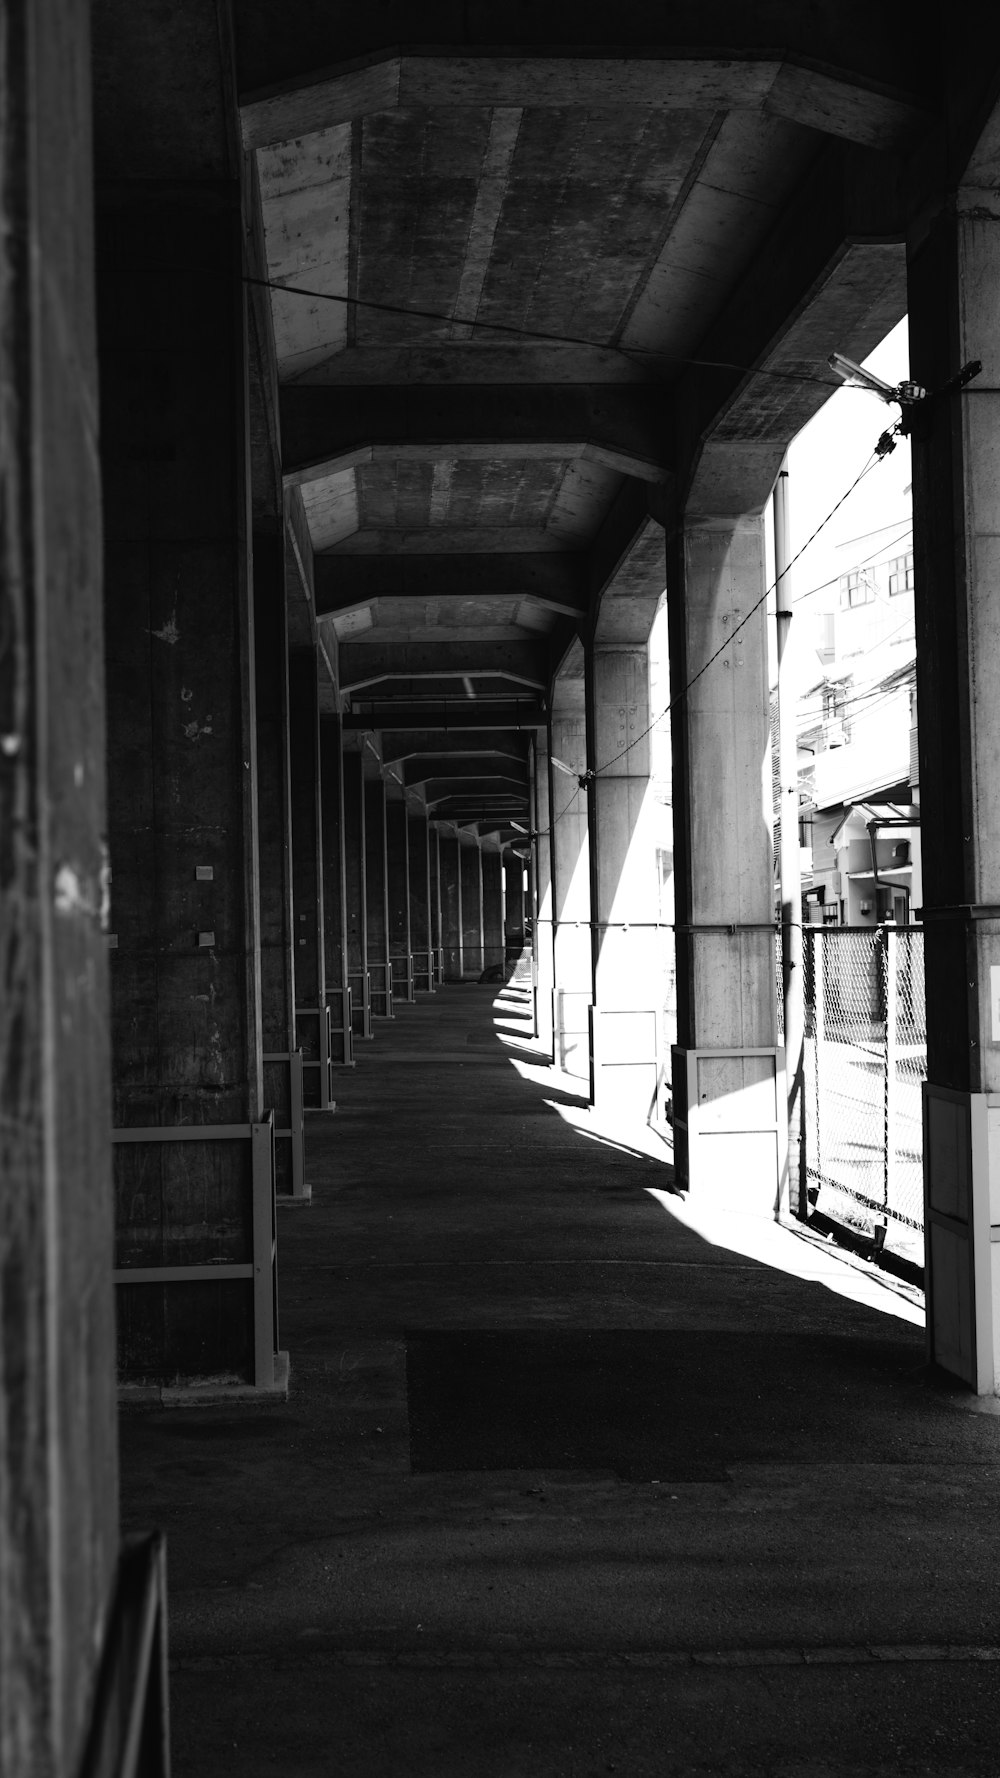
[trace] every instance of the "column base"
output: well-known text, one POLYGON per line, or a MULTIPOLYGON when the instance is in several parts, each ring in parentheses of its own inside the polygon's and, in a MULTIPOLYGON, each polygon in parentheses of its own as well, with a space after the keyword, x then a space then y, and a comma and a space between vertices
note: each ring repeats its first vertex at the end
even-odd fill
POLYGON ((956 1090, 925 1082, 923 1092, 928 1358, 981 1395, 995 1395, 1000 1387, 1000 1095, 956 1090))
POLYGON ((631 1122, 649 1123, 655 1118, 658 1107, 659 1070, 658 1047, 658 1015, 655 1009, 609 1009, 590 1004, 587 1036, 591 1066, 591 1095, 594 1108, 631 1122))
POLYGON ((308 1207, 312 1202, 312 1184, 305 1184, 299 1193, 275 1193, 275 1208, 287 1208, 285 1209, 308 1207))
POLYGON ((698 1049, 672 1048, 673 1113, 677 1183, 683 1189, 710 1196, 722 1207, 738 1212, 776 1217, 788 1198, 788 1130, 783 1048, 752 1048, 698 1049))
POLYGON ((552 996, 553 1053, 555 1065, 568 1075, 590 1083, 592 1077, 592 997, 589 990, 571 990, 556 988, 552 996))
POLYGON ((243 1382, 229 1383, 208 1380, 166 1385, 120 1384, 118 1390, 119 1405, 122 1409, 153 1407, 172 1408, 188 1408, 202 1406, 227 1406, 264 1400, 288 1400, 290 1365, 288 1352, 277 1352, 274 1359, 274 1380, 271 1385, 262 1387, 243 1382))

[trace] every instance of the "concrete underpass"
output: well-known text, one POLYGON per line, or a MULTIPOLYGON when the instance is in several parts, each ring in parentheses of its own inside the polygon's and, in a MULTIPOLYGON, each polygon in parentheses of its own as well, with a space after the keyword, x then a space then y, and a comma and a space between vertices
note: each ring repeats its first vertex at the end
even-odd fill
POLYGON ((532 1033, 528 992, 457 984, 406 1007, 339 1079, 336 1117, 307 1120, 311 1209, 281 1214, 281 1339, 294 1356, 287 1404, 176 1408, 126 1416, 121 1427, 125 1525, 162 1524, 169 1536, 174 1772, 343 1774, 345 1778, 595 1778, 601 1774, 844 1775, 995 1772, 1000 1627, 997 1418, 970 1411, 975 1398, 927 1381, 920 1312, 911 1296, 807 1234, 729 1215, 734 1247, 692 1227, 661 1140, 596 1121, 574 1084, 543 1063, 532 1033))

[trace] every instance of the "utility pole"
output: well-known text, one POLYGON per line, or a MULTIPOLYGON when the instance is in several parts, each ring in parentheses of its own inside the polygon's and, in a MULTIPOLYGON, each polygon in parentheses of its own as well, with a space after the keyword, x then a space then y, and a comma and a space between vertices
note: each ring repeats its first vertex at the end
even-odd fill
POLYGON ((792 619, 792 589, 789 568, 789 505, 787 458, 782 463, 773 493, 778 680, 779 848, 784 1029, 789 1132, 789 1180, 795 1182, 795 1211, 800 1220, 809 1217, 804 1175, 802 1129, 804 1111, 803 1076, 804 1020, 803 948, 795 688, 790 682, 787 653, 792 619))

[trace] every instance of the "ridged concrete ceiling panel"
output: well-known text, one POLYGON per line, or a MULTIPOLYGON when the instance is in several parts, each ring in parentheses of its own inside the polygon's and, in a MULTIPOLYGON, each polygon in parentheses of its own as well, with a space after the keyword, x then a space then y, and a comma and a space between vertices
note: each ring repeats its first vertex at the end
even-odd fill
POLYGON ((557 495, 549 511, 547 528, 551 534, 572 546, 579 546, 592 540, 598 529, 603 515, 621 487, 624 477, 619 473, 600 464, 581 459, 568 464, 557 495))
MULTIPOLYGON (((343 296, 348 291, 352 156, 351 151, 352 125, 343 124, 259 153, 258 164, 269 278, 279 283, 304 284, 309 290, 343 296)), ((345 348, 348 337, 348 309, 343 303, 275 292, 271 303, 280 377, 289 379, 345 348)))
POLYGON ((665 220, 681 192, 712 121, 711 114, 692 112, 537 110, 523 115, 479 309, 479 319, 546 332, 563 332, 604 344, 613 340, 635 293, 651 268, 665 220))
MULTIPOLYGON (((383 111, 364 118, 357 217, 358 295, 364 300, 407 308, 425 308, 450 317, 457 307, 465 258, 476 209, 479 184, 490 139, 491 113, 487 107, 438 111, 383 111)), ((356 338, 358 345, 384 345, 406 340, 448 338, 450 321, 440 323, 358 309, 356 338)))
POLYGON ((571 466, 565 459, 503 459, 469 460, 443 458, 435 462, 375 461, 358 469, 360 523, 363 529, 469 529, 510 525, 520 531, 545 526, 571 466))
POLYGON ((359 520, 356 472, 351 469, 304 484, 300 492, 314 550, 319 551, 330 547, 357 533, 359 520))
POLYGON ((421 635, 424 640, 432 639, 430 631, 442 642, 463 639, 474 634, 479 639, 507 639, 519 640, 516 618, 521 601, 516 597, 476 597, 471 586, 469 598, 452 597, 428 600, 379 598, 372 605, 375 628, 421 635))

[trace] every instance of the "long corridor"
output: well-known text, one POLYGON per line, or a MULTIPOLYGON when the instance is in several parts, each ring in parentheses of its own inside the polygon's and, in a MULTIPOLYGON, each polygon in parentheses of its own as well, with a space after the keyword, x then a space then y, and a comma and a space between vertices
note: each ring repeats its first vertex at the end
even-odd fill
POLYGON ((174 1773, 294 1774, 296 1778, 678 1778, 681 1774, 823 1778, 996 1773, 1000 1740, 1000 1419, 927 1377, 918 1304, 811 1235, 771 1228, 729 1205, 699 1207, 673 1195, 669 1156, 655 1135, 599 1126, 570 1082, 539 1063, 523 989, 460 985, 400 1007, 338 1081, 338 1110, 307 1123, 311 1207, 280 1213, 281 1345, 291 1354, 291 1392, 285 1405, 187 1407, 126 1415, 121 1428, 125 1527, 168 1531, 174 1773))

